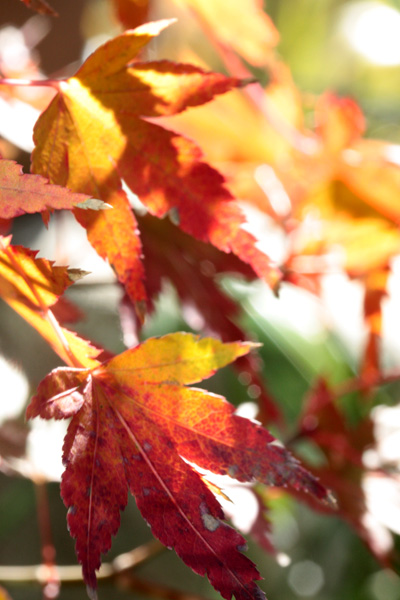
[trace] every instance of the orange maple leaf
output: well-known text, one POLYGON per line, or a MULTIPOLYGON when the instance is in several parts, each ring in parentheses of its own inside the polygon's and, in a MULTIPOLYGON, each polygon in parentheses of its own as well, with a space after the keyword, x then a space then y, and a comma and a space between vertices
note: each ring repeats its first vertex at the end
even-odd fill
POLYGON ((96 359, 101 351, 82 338, 65 328, 60 326, 51 309, 57 307, 57 303, 66 288, 84 275, 83 271, 56 266, 51 262, 45 259, 36 257, 37 252, 20 246, 14 246, 10 244, 11 238, 0 237, 0 296, 5 301, 40 333, 64 362, 70 365, 93 367, 99 364, 96 359))
POLYGON ((256 599, 263 595, 253 581, 260 578, 256 568, 241 552, 244 547, 244 539, 223 521, 224 515, 212 492, 188 461, 216 473, 229 475, 243 481, 256 481, 308 491, 323 501, 329 501, 327 491, 282 447, 277 446, 269 432, 255 423, 234 414, 234 407, 223 398, 198 389, 183 387, 212 375, 216 370, 249 351, 253 345, 239 342, 226 344, 210 338, 200 339, 190 334, 178 333, 155 339, 150 339, 93 369, 56 369, 43 380, 27 410, 27 417, 72 418, 64 443, 63 459, 66 469, 62 478, 61 493, 67 507, 70 533, 76 538, 76 548, 90 596, 95 597, 96 579, 94 571, 100 567, 101 554, 110 548, 112 535, 118 530, 121 510, 127 503, 127 488, 135 496, 139 509, 163 544, 174 548, 179 556, 197 573, 208 576, 213 586, 228 600, 234 594, 238 600, 256 599))
MULTIPOLYGON (((294 216, 302 221, 310 214, 316 214, 321 227, 318 237, 323 240, 324 249, 341 246, 343 253, 343 267, 351 277, 364 277, 372 270, 386 268, 389 259, 400 251, 400 238, 398 230, 400 215, 397 198, 397 192, 400 182, 400 168, 390 160, 389 145, 378 140, 366 140, 361 137, 365 127, 363 115, 360 108, 353 100, 326 93, 318 99, 316 107, 316 137, 319 147, 315 153, 307 157, 299 157, 292 171, 281 173, 294 204, 294 216)), ((313 242, 311 234, 304 247, 313 242)))
POLYGON ((149 121, 153 117, 175 114, 189 107, 205 103, 216 96, 244 83, 215 73, 208 73, 197 67, 164 61, 149 63, 132 62, 147 42, 170 23, 162 20, 122 34, 99 48, 87 60, 74 77, 58 83, 59 92, 36 124, 34 135, 33 170, 46 176, 52 181, 104 200, 115 209, 94 215, 75 210, 79 222, 87 228, 89 239, 100 255, 109 260, 134 303, 142 303, 146 296, 143 282, 144 274, 140 259, 141 247, 136 221, 126 194, 122 187, 122 180, 138 196, 149 212, 160 218, 169 213, 183 230, 202 241, 209 242, 225 252, 233 252, 252 266, 258 275, 276 283, 278 275, 267 256, 255 248, 255 239, 241 228, 244 218, 241 211, 224 185, 222 176, 201 160, 201 152, 194 143, 149 121))
POLYGON ((192 10, 211 35, 219 44, 233 49, 251 64, 259 67, 267 64, 271 57, 271 53, 279 41, 279 34, 269 16, 264 12, 262 0, 241 0, 241 2, 232 2, 228 0, 173 0, 176 2, 192 10))

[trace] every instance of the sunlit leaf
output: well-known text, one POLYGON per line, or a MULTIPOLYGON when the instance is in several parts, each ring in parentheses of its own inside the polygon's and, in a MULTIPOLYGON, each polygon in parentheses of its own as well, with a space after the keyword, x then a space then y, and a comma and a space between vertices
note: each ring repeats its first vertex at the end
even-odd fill
POLYGON ((141 246, 135 220, 126 195, 122 188, 123 179, 152 214, 160 218, 170 213, 184 231, 227 252, 233 252, 252 265, 257 274, 277 282, 278 275, 267 257, 256 248, 254 238, 242 229, 243 215, 224 185, 221 175, 201 160, 201 152, 191 141, 158 126, 144 118, 175 114, 191 106, 202 104, 242 83, 219 74, 206 72, 197 67, 166 62, 142 63, 132 62, 141 48, 169 23, 162 20, 125 33, 108 42, 91 55, 73 78, 59 83, 59 93, 37 123, 34 135, 36 146, 33 156, 33 170, 46 175, 51 181, 64 184, 74 190, 83 191, 110 204, 115 209, 96 214, 76 212, 77 218, 87 229, 89 238, 99 254, 110 261, 135 304, 142 302, 146 296, 143 281, 144 274, 141 262, 141 246))

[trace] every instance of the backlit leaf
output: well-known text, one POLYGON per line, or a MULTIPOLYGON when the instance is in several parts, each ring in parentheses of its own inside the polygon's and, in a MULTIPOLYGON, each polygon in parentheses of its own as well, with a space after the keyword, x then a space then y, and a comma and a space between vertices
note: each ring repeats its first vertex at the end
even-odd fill
POLYGON ((78 219, 87 230, 89 239, 100 255, 109 260, 134 303, 142 302, 146 296, 143 281, 144 275, 141 260, 141 247, 135 219, 122 186, 122 179, 152 214, 160 218, 170 213, 184 231, 203 241, 211 243, 225 252, 232 252, 251 265, 258 275, 275 283, 280 276, 266 255, 255 248, 255 239, 241 228, 244 218, 239 208, 226 188, 222 176, 202 160, 200 151, 194 143, 149 121, 148 117, 167 116, 209 101, 217 94, 224 93, 243 82, 215 73, 208 73, 197 67, 164 61, 148 63, 132 62, 146 43, 169 23, 162 20, 125 33, 104 44, 92 54, 73 77, 58 84, 59 93, 36 123, 34 138, 36 145, 33 155, 33 170, 44 175, 54 182, 101 199, 115 208, 96 215, 75 211, 78 219))

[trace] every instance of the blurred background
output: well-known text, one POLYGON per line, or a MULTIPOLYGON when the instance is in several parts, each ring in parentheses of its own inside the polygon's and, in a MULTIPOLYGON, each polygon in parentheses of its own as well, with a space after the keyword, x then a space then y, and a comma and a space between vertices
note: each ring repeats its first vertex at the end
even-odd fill
MULTIPOLYGON (((19 582, 6 582, 7 566, 41 564, 44 534, 50 536, 58 565, 75 565, 74 542, 68 535, 58 483, 62 468, 60 457, 65 424, 24 423, 24 409, 38 382, 60 362, 39 336, 1 301, 0 308, 0 370, 2 397, 0 404, 0 454, 13 457, 0 464, 0 599, 35 600, 44 597, 39 583, 22 581, 28 574, 22 570, 19 582), (50 521, 52 534, 44 533, 50 521)), ((366 115, 366 136, 390 141, 399 161, 400 127, 400 0, 268 0, 264 7, 280 33, 277 54, 289 66, 294 82, 303 95, 306 122, 311 128, 313 115, 307 112, 316 96, 327 90, 353 97, 366 115)), ((218 282, 227 294, 241 304, 238 322, 252 338, 261 342, 262 374, 289 423, 286 442, 299 417, 304 397, 319 376, 325 377, 337 384, 356 373, 367 334, 363 317, 363 290, 358 281, 352 281, 342 272, 327 277, 320 297, 286 283, 277 299, 261 282, 250 283, 226 276, 218 282)), ((317 600, 334 600, 340 597, 355 600, 400 600, 400 577, 395 568, 379 564, 353 530, 338 517, 319 514, 286 494, 272 492, 263 496, 271 525, 271 538, 277 552, 274 557, 249 537, 249 557, 255 561, 265 580, 261 584, 269 600, 309 598, 317 600)), ((116 4, 108 0, 49 0, 59 18, 36 14, 16 0, 0 0, 0 67, 8 77, 69 77, 97 46, 123 30, 116 16, 116 4)), ((38 249, 43 256, 93 273, 68 291, 68 297, 81 309, 83 318, 72 327, 115 353, 136 341, 121 325, 120 303, 122 295, 112 272, 89 247, 83 231, 67 213, 54 215, 47 231, 38 215, 21 217, 13 225, 13 242, 38 249)), ((131 591, 128 583, 99 582, 99 597, 120 599, 153 597, 177 600, 219 597, 206 580, 195 575, 169 550, 158 551, 134 571, 137 586, 131 591)), ((224 71, 224 64, 191 14, 172 0, 154 0, 148 9, 148 19, 177 17, 179 21, 149 47, 147 58, 205 63, 215 70, 224 71)), ((19 91, 12 100, 0 91, 0 155, 17 160, 29 172, 33 125, 51 97, 46 87, 19 91)), ((400 451, 399 385, 395 383, 379 388, 372 413, 378 444, 365 460, 389 462, 398 474, 400 451)), ((377 541, 399 548, 400 520, 400 488, 364 481, 377 541)), ((173 331, 202 329, 192 310, 183 310, 174 287, 166 283, 140 339, 173 331)), ((228 367, 206 383, 207 388, 226 396, 245 416, 256 417, 259 389, 228 367)), ((390 292, 384 307, 383 347, 386 365, 399 369, 400 338, 398 264, 393 260, 390 292)), ((107 561, 151 540, 150 532, 131 498, 107 561)), ((244 488, 225 485, 229 497, 236 500, 233 521, 247 535, 258 510, 244 488)), ((83 584, 73 583, 45 592, 63 600, 87 598, 83 584)), ((318 452, 306 443, 295 448, 312 463, 319 464, 318 452)), ((252 72, 264 86, 270 81, 267 70, 255 67, 252 72)), ((256 214, 252 228, 259 227, 261 239, 268 227, 256 214)), ((279 235, 273 250, 280 254, 279 235)), ((147 12, 143 2, 141 16, 147 12)))

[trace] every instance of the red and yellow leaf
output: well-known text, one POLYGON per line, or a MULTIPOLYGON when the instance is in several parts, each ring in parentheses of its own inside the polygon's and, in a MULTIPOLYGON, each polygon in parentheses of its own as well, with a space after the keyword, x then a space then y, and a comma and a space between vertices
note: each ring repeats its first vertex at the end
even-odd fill
POLYGON ((286 450, 277 446, 269 432, 253 422, 234 415, 234 408, 223 398, 198 389, 183 387, 210 376, 219 368, 248 352, 253 344, 239 343, 226 344, 210 338, 203 339, 182 333, 148 340, 135 348, 126 351, 90 371, 82 369, 58 369, 44 379, 27 410, 27 417, 59 418, 72 416, 64 446, 63 460, 66 467, 60 491, 67 506, 70 532, 76 539, 76 550, 90 594, 94 597, 96 585, 95 570, 100 567, 101 554, 110 548, 111 538, 119 528, 119 513, 126 505, 128 488, 135 497, 139 508, 156 536, 167 546, 174 547, 179 556, 196 572, 208 576, 213 586, 227 599, 234 595, 240 600, 259 598, 263 595, 253 581, 260 577, 253 564, 241 553, 244 548, 244 538, 223 522, 223 512, 211 491, 199 475, 184 459, 207 469, 246 481, 257 480, 267 484, 289 486, 313 494, 322 501, 329 501, 328 493, 286 450))

